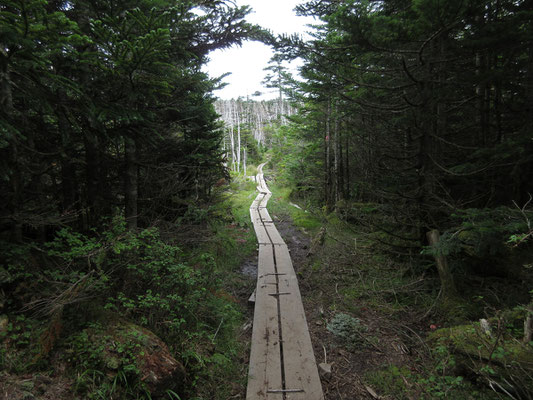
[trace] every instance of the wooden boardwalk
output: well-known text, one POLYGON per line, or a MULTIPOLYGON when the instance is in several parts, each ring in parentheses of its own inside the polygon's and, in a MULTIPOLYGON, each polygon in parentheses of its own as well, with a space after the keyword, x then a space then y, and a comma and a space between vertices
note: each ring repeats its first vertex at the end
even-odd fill
POLYGON ((257 182, 258 195, 250 207, 250 214, 259 244, 258 270, 248 382, 246 400, 270 399, 281 400, 320 400, 324 399, 296 276, 291 260, 288 248, 274 225, 266 207, 271 194, 265 182, 262 169, 265 164, 261 164, 258 169, 257 182))

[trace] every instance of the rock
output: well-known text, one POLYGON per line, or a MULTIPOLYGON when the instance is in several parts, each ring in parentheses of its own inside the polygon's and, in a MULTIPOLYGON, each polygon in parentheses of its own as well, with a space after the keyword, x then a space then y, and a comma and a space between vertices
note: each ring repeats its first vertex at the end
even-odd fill
POLYGON ((256 290, 254 290, 254 291, 250 296, 248 300, 248 305, 252 307, 255 305, 256 297, 256 290))
POLYGON ((492 336, 492 333, 490 323, 485 319, 480 319, 479 322, 480 322, 480 326, 484 333, 488 336, 492 336))
POLYGON ((103 363, 109 369, 111 374, 116 374, 119 369, 129 363, 134 362, 138 371, 139 379, 145 383, 153 396, 164 395, 167 390, 179 391, 183 388, 186 375, 185 368, 171 354, 166 344, 150 330, 126 321, 114 321, 106 329, 98 330, 88 330, 88 334, 92 341, 99 343, 104 343, 104 350, 101 355, 103 363))
POLYGON ((318 366, 320 376, 327 381, 329 381, 331 377, 332 373, 332 368, 331 364, 325 363, 320 363, 318 366))

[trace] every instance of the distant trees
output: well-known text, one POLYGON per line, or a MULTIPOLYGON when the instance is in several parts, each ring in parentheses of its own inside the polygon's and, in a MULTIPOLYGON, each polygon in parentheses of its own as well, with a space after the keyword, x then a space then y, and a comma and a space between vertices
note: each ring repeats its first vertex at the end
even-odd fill
POLYGON ((290 84, 293 80, 291 73, 288 70, 283 64, 283 57, 280 53, 276 53, 271 59, 268 66, 263 70, 267 73, 262 83, 268 88, 276 89, 278 93, 278 117, 283 123, 286 114, 290 115, 290 107, 285 110, 284 105, 283 93, 288 90, 290 84))
POLYGON ((286 123, 282 118, 282 109, 288 114, 294 113, 294 106, 287 101, 282 99, 265 101, 257 101, 249 99, 238 98, 230 100, 216 100, 215 108, 224 126, 223 150, 225 149, 226 159, 231 160, 231 169, 236 172, 241 172, 244 168, 246 156, 256 163, 260 161, 260 149, 268 145, 271 139, 269 135, 275 126, 286 123))
POLYGON ((83 1, 3 1, 0 11, 0 216, 3 232, 10 231, 14 237, 46 235, 46 227, 66 223, 87 231, 115 213, 123 213, 131 229, 148 224, 157 216, 172 219, 182 206, 177 198, 203 199, 209 196, 212 184, 225 174, 221 150, 222 132, 219 127, 210 92, 218 83, 209 79, 200 69, 209 51, 230 46, 247 38, 259 36, 260 31, 243 20, 249 9, 229 6, 223 2, 183 1, 123 1, 118 3, 83 1))

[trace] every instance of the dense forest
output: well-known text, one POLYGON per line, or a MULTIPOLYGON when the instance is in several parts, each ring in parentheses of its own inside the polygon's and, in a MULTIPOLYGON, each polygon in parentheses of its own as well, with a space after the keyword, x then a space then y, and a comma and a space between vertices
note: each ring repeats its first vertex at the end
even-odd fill
POLYGON ((314 17, 310 41, 297 36, 277 36, 245 20, 251 9, 226 1, 180 0, 104 1, 2 0, 0 10, 0 399, 132 399, 136 398, 203 399, 242 398, 246 380, 248 299, 252 285, 240 269, 256 250, 248 213, 255 186, 250 179, 259 163, 267 161, 276 218, 308 239, 298 267, 317 357, 333 358, 336 377, 322 380, 327 399, 370 398, 532 399, 533 391, 533 2, 526 0, 311 0, 296 7, 296 14, 314 17), (217 100, 213 93, 223 82, 202 72, 211 51, 240 45, 247 39, 271 44, 276 53, 265 73, 265 85, 280 94, 275 100, 217 100), (301 78, 294 78, 282 67, 286 61, 302 58, 301 78), (408 348, 394 359, 388 346, 408 348))

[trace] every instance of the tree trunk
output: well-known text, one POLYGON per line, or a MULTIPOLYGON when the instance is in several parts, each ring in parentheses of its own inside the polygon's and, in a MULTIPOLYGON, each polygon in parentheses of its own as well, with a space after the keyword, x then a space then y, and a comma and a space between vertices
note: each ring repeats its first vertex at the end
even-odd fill
POLYGON ((526 312, 528 313, 524 322, 524 332, 523 343, 527 344, 533 340, 533 303, 531 303, 527 309, 526 312))
POLYGON ((350 151, 349 153, 350 146, 349 135, 345 135, 345 153, 344 160, 345 164, 344 169, 345 176, 344 181, 345 187, 345 191, 344 195, 346 199, 350 199, 351 195, 350 180, 350 165, 349 161, 350 157, 350 151))
POLYGON ((243 150, 243 163, 244 177, 246 177, 247 172, 246 155, 246 147, 244 147, 243 150))
POLYGON ((237 147, 237 172, 240 172, 241 158, 241 139, 240 124, 240 120, 239 111, 236 106, 235 113, 237 125, 237 142, 238 140, 237 147))
POLYGON ((233 125, 231 125, 230 128, 230 139, 232 155, 232 167, 233 171, 236 171, 236 163, 235 144, 233 132, 233 125))
POLYGON ((4 44, 0 42, 0 107, 7 112, 12 111, 12 96, 10 80, 9 73, 9 60, 6 53, 4 44))
POLYGON ((324 165, 325 169, 325 186, 324 190, 325 194, 325 201, 327 213, 332 211, 332 200, 331 195, 332 191, 331 185, 332 187, 331 158, 331 108, 329 100, 326 106, 325 125, 325 155, 325 161, 324 165))
MULTIPOLYGON (((440 254, 435 254, 435 259, 438 272, 441 284, 443 299, 446 300, 457 297, 457 291, 454 282, 453 276, 450 271, 447 261, 446 257, 440 254)), ((440 240, 440 236, 438 230, 432 230, 426 233, 427 238, 430 245, 436 247, 440 240)))
POLYGON ((124 186, 125 188, 124 192, 125 198, 125 219, 129 230, 136 230, 138 225, 138 176, 136 144, 135 139, 131 137, 125 137, 124 140, 125 164, 124 186))

